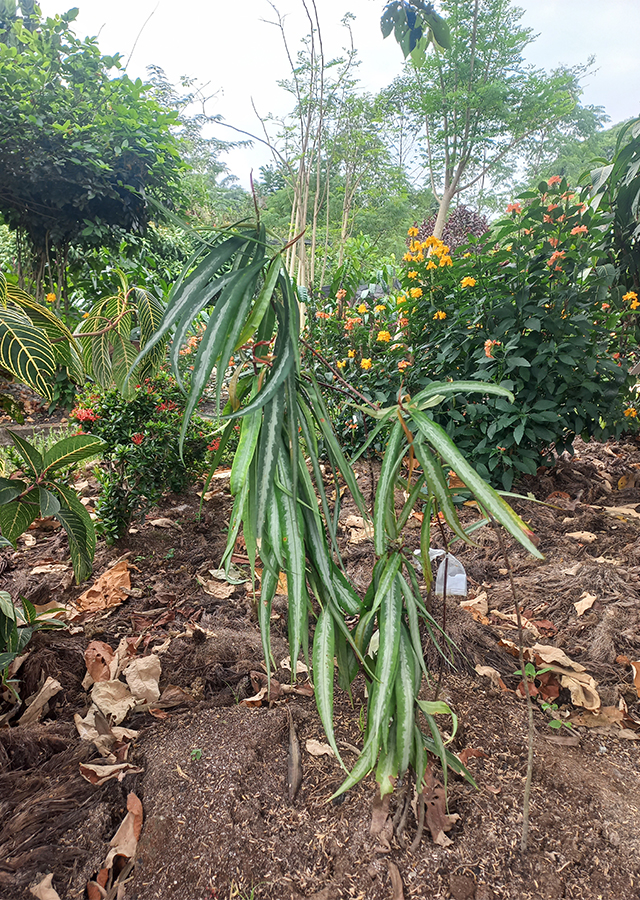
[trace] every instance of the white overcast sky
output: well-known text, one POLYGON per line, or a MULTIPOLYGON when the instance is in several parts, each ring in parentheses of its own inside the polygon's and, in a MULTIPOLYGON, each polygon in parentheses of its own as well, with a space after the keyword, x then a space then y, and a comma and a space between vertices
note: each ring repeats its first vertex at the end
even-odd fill
MULTIPOLYGON (((267 22, 276 16, 268 0, 127 0, 39 0, 44 15, 63 12, 76 4, 81 11, 74 27, 78 36, 98 35, 102 53, 122 53, 131 77, 144 77, 148 64, 160 65, 174 82, 184 74, 208 85, 205 93, 214 95, 206 108, 209 114, 221 114, 228 123, 258 134, 261 127, 251 107, 252 99, 260 114, 284 114, 292 103, 276 84, 290 72, 278 30, 267 22)), ((604 106, 613 123, 640 114, 640 0, 522 0, 517 5, 526 10, 522 22, 540 36, 526 50, 527 61, 549 70, 560 64, 575 65, 595 54, 597 70, 584 81, 583 103, 604 106)), ((339 22, 348 10, 357 17, 351 27, 361 63, 359 74, 363 90, 376 91, 390 82, 402 69, 402 53, 392 36, 383 41, 378 22, 385 0, 316 0, 320 17, 326 57, 339 55, 345 43, 345 33, 339 22)), ((301 0, 274 0, 285 20, 291 51, 297 51, 300 39, 309 31, 301 0)), ((227 160, 231 169, 246 186, 250 171, 269 161, 268 151, 256 143, 252 149, 234 151, 227 160)), ((232 138, 234 133, 222 128, 218 136, 232 138)))

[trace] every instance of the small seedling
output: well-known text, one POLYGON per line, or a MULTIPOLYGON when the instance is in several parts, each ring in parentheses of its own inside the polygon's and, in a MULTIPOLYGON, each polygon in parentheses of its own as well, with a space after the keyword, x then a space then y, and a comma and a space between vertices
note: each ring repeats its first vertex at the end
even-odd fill
MULTIPOLYGON (((561 720, 563 719, 552 718, 547 724, 551 729, 558 730, 564 727, 569 730, 573 731, 572 723, 561 720)), ((549 703, 544 701, 540 701, 541 709, 545 712, 552 712, 558 710, 558 705, 554 703, 549 703)))
POLYGON ((175 554, 175 548, 170 548, 166 554, 165 553, 164 559, 168 560, 173 558, 175 554))
POLYGON ((201 759, 203 750, 199 749, 193 749, 191 752, 191 760, 194 761, 198 761, 201 759))

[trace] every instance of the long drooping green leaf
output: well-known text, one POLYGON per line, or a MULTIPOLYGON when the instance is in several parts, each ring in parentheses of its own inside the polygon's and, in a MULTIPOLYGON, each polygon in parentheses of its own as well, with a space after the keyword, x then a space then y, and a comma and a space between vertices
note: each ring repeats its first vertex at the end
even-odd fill
POLYGON ((275 306, 278 320, 278 335, 274 349, 275 362, 263 387, 255 398, 245 407, 232 414, 235 417, 241 417, 252 413, 255 409, 262 408, 281 389, 295 362, 297 354, 296 346, 289 328, 291 320, 290 311, 286 302, 275 306))
POLYGON ((531 539, 532 533, 525 523, 512 509, 503 498, 480 477, 444 430, 425 414, 417 410, 412 410, 411 417, 430 444, 455 471, 495 520, 501 524, 536 558, 544 558, 531 539))
POLYGON ((333 724, 334 669, 335 643, 335 625, 333 615, 325 608, 321 612, 316 625, 313 644, 313 674, 315 694, 318 711, 321 720, 329 743, 341 765, 346 768, 343 763, 336 743, 333 724))
POLYGON ((396 749, 397 755, 396 762, 398 775, 402 776, 408 769, 414 737, 414 708, 417 691, 416 676, 417 665, 411 640, 404 627, 401 627, 398 664, 395 685, 395 711, 394 716, 396 724, 396 749))
POLYGON ((141 351, 135 365, 158 343, 166 340, 177 323, 183 319, 193 320, 198 313, 209 303, 218 289, 211 290, 211 284, 215 277, 223 271, 237 251, 251 239, 248 235, 234 235, 213 248, 190 275, 178 281, 169 295, 166 311, 157 330, 141 351))
POLYGON ((260 592, 257 602, 257 612, 263 653, 267 668, 268 690, 270 690, 271 667, 275 666, 271 646, 271 606, 277 588, 278 580, 279 566, 269 547, 264 543, 261 549, 261 557, 265 565, 262 574, 260 592))
POLYGON ((368 520, 369 512, 356 479, 354 469, 347 463, 332 426, 329 412, 314 378, 312 384, 307 386, 307 391, 315 417, 325 442, 327 448, 336 466, 340 471, 355 502, 362 515, 368 520))
POLYGON ((261 428, 262 420, 261 411, 256 411, 253 415, 245 418, 241 426, 240 436, 237 449, 234 455, 230 477, 230 492, 235 497, 241 490, 247 479, 249 468, 254 458, 261 428))
MULTIPOLYGON (((376 491, 374 507, 374 548, 378 557, 385 552, 388 541, 387 536, 389 513, 394 514, 394 493, 397 476, 404 455, 405 441, 405 434, 401 424, 397 422, 393 427, 383 460, 379 481, 376 491)), ((393 540, 396 536, 394 527, 394 533, 388 535, 393 540)))
POLYGON ((375 672, 376 680, 372 683, 367 725, 367 737, 372 736, 386 744, 386 727, 390 713, 395 679, 398 664, 401 627, 402 597, 394 579, 382 598, 378 617, 379 631, 379 647, 377 655, 375 672))
POLYGON ((305 556, 303 538, 303 518, 295 497, 291 496, 288 491, 291 487, 292 479, 288 457, 282 444, 277 466, 280 483, 288 490, 278 492, 278 507, 280 512, 289 604, 288 615, 288 630, 292 677, 295 677, 297 660, 301 644, 307 653, 309 601, 306 584, 305 569, 305 556))
POLYGON ((406 406, 410 411, 414 408, 422 410, 429 401, 436 397, 444 398, 455 394, 476 393, 490 394, 505 397, 513 403, 515 399, 511 391, 498 385, 479 381, 465 380, 450 382, 434 382, 414 396, 406 406))
POLYGON ((399 774, 397 740, 397 723, 395 719, 391 723, 389 731, 387 746, 381 753, 378 760, 375 777, 380 789, 381 798, 393 792, 395 784, 399 774))
MULTIPOLYGON (((259 475, 257 488, 256 509, 256 528, 258 536, 262 536, 268 508, 273 502, 273 487, 278 458, 282 444, 282 428, 284 420, 284 393, 276 393, 263 409, 258 451, 258 467, 259 475)), ((257 411, 243 421, 242 428, 244 431, 245 423, 255 416, 261 417, 261 411, 257 411)))
POLYGON ((242 346, 253 336, 262 321, 271 302, 272 298, 282 267, 282 260, 280 254, 271 261, 266 275, 264 284, 255 302, 252 310, 237 340, 234 350, 238 350, 242 346))
MULTIPOLYGON (((318 455, 318 447, 315 432, 315 427, 312 413, 307 404, 303 399, 303 391, 298 392, 298 407, 300 412, 298 418, 302 434, 306 445, 308 457, 311 463, 317 492, 321 502, 324 519, 327 524, 331 523, 332 519, 318 455)), ((333 551, 337 559, 341 559, 335 528, 329 527, 329 534, 333 551)))
MULTIPOLYGON (((226 343, 229 329, 238 322, 239 308, 248 307, 262 264, 261 260, 232 275, 218 298, 201 341, 194 364, 194 371, 185 409, 180 438, 181 444, 184 440, 189 421, 204 390, 214 367, 226 343)), ((228 358, 223 361, 225 367, 228 362, 228 358)))
POLYGON ((440 465, 428 448, 419 441, 415 441, 413 446, 415 455, 421 467, 429 489, 437 501, 439 509, 443 514, 446 522, 458 537, 467 543, 471 543, 459 520, 444 473, 440 465))

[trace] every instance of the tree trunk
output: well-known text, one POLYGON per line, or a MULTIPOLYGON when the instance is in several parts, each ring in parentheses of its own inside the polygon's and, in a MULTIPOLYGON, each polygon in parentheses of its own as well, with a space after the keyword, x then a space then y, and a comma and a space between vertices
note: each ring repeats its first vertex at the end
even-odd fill
POLYGON ((451 187, 444 191, 439 207, 433 233, 434 237, 441 239, 446 222, 451 203, 456 192, 456 187, 451 187))

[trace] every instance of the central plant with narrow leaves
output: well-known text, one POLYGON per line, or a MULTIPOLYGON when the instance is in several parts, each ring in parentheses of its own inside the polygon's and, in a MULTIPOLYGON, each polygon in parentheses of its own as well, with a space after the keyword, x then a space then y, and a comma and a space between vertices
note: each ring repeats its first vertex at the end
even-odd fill
POLYGON ((442 762, 446 784, 447 766, 471 779, 463 765, 446 747, 434 716, 453 715, 446 704, 418 699, 426 672, 420 626, 437 643, 437 627, 422 600, 413 557, 403 546, 402 531, 416 502, 427 503, 422 532, 422 565, 428 583, 431 577, 428 549, 430 512, 438 510, 456 535, 470 542, 448 493, 442 462, 452 466, 473 493, 486 518, 500 523, 534 555, 540 557, 526 526, 499 495, 480 478, 443 429, 430 418, 429 409, 459 390, 512 397, 506 389, 477 382, 436 384, 385 409, 372 410, 380 422, 369 440, 392 424, 373 509, 376 561, 368 591, 360 598, 346 576, 338 547, 339 489, 332 509, 318 457, 318 441, 321 437, 336 483, 340 473, 365 519, 370 517, 353 469, 341 451, 311 366, 301 356, 299 299, 293 284, 284 270, 280 252, 272 253, 263 227, 242 229, 222 236, 191 273, 173 288, 161 325, 144 352, 174 333, 170 351, 175 378, 180 379, 180 351, 194 319, 205 309, 211 313, 196 356, 182 432, 214 370, 219 401, 225 384, 229 396, 222 413, 224 429, 213 465, 214 470, 238 421, 242 427, 231 473, 231 490, 235 498, 222 565, 228 568, 241 527, 253 573, 259 560, 263 568, 257 606, 265 660, 273 663, 270 636, 271 606, 281 570, 286 572, 289 598, 288 629, 292 673, 301 651, 308 657, 310 617, 315 618, 312 658, 317 707, 330 744, 341 762, 333 728, 334 658, 338 663, 338 685, 347 691, 359 671, 365 672, 369 699, 363 752, 336 794, 344 793, 377 766, 376 776, 383 793, 393 790, 393 780, 411 767, 421 791, 429 752, 442 762), (405 459, 409 464, 408 499, 399 515, 395 509, 395 490, 405 459))

